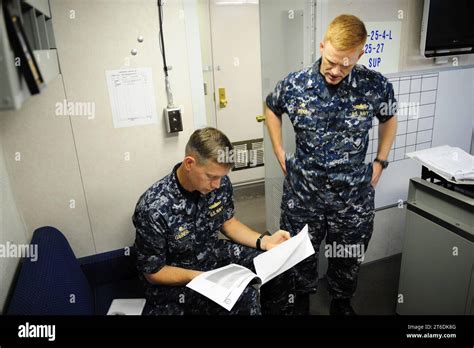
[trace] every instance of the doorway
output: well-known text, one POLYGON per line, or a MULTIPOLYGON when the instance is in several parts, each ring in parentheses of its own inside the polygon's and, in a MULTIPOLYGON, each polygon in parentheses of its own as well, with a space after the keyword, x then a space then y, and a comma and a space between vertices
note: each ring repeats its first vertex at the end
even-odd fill
POLYGON ((227 135, 234 145, 235 151, 235 167, 229 175, 234 185, 242 185, 263 181, 265 175, 264 168, 264 160, 263 123, 257 122, 257 117, 263 114, 260 33, 259 0, 198 0, 197 7, 201 46, 201 57, 207 125, 216 127, 227 135))

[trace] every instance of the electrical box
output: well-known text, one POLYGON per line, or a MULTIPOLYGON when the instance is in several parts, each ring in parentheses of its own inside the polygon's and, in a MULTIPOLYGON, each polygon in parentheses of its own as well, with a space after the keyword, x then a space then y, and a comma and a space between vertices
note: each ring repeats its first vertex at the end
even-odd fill
POLYGON ((175 133, 183 131, 182 117, 182 113, 181 108, 178 107, 174 108, 169 108, 169 107, 164 110, 165 120, 166 118, 167 129, 168 133, 175 133))

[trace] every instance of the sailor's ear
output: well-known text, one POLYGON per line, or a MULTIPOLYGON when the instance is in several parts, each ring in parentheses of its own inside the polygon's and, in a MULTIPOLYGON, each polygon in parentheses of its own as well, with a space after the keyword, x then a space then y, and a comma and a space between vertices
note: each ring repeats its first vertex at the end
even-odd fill
POLYGON ((197 163, 196 159, 192 156, 186 156, 183 161, 184 168, 187 170, 191 170, 192 167, 197 164, 197 163))

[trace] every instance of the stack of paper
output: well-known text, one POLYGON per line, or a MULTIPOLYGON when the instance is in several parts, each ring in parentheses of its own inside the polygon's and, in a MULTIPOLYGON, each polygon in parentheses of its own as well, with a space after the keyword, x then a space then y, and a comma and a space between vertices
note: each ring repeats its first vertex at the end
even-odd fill
POLYGON ((407 156, 418 161, 423 165, 449 181, 454 183, 469 184, 474 184, 474 157, 463 150, 459 148, 446 145, 409 153, 408 152, 407 156))

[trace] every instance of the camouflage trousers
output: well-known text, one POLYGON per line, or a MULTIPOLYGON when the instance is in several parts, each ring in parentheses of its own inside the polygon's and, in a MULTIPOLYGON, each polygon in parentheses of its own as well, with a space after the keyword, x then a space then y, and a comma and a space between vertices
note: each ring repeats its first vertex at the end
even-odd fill
MULTIPOLYGON (((254 286, 256 282, 252 282, 248 285, 231 311, 228 311, 208 298, 193 290, 184 286, 158 286, 156 293, 148 292, 148 301, 153 303, 152 309, 146 314, 153 315, 258 315, 264 314, 278 303, 283 303, 281 296, 285 296, 286 290, 278 287, 287 284, 279 281, 278 277, 261 286, 260 290, 254 286), (269 292, 265 289, 273 289, 269 292)), ((215 269, 232 263, 241 265, 255 272, 253 259, 262 252, 255 249, 243 246, 227 240, 218 240, 213 247, 213 251, 212 255, 196 268, 205 271, 215 269)))
MULTIPOLYGON (((329 293, 333 298, 342 299, 351 298, 356 290, 358 273, 373 230, 375 189, 371 186, 361 189, 360 194, 350 202, 345 202, 327 180, 323 186, 306 194, 307 198, 303 202, 301 192, 297 195, 293 194, 293 189, 285 178, 280 228, 289 231, 292 236, 296 235, 307 223, 311 240, 316 253, 295 266, 286 277, 288 296, 292 294, 305 299, 317 290, 319 253, 324 252, 328 260, 327 280, 329 293), (320 246, 324 239, 326 243, 325 250, 321 251, 320 246)), ((307 314, 308 309, 302 312, 293 314, 307 314)))

